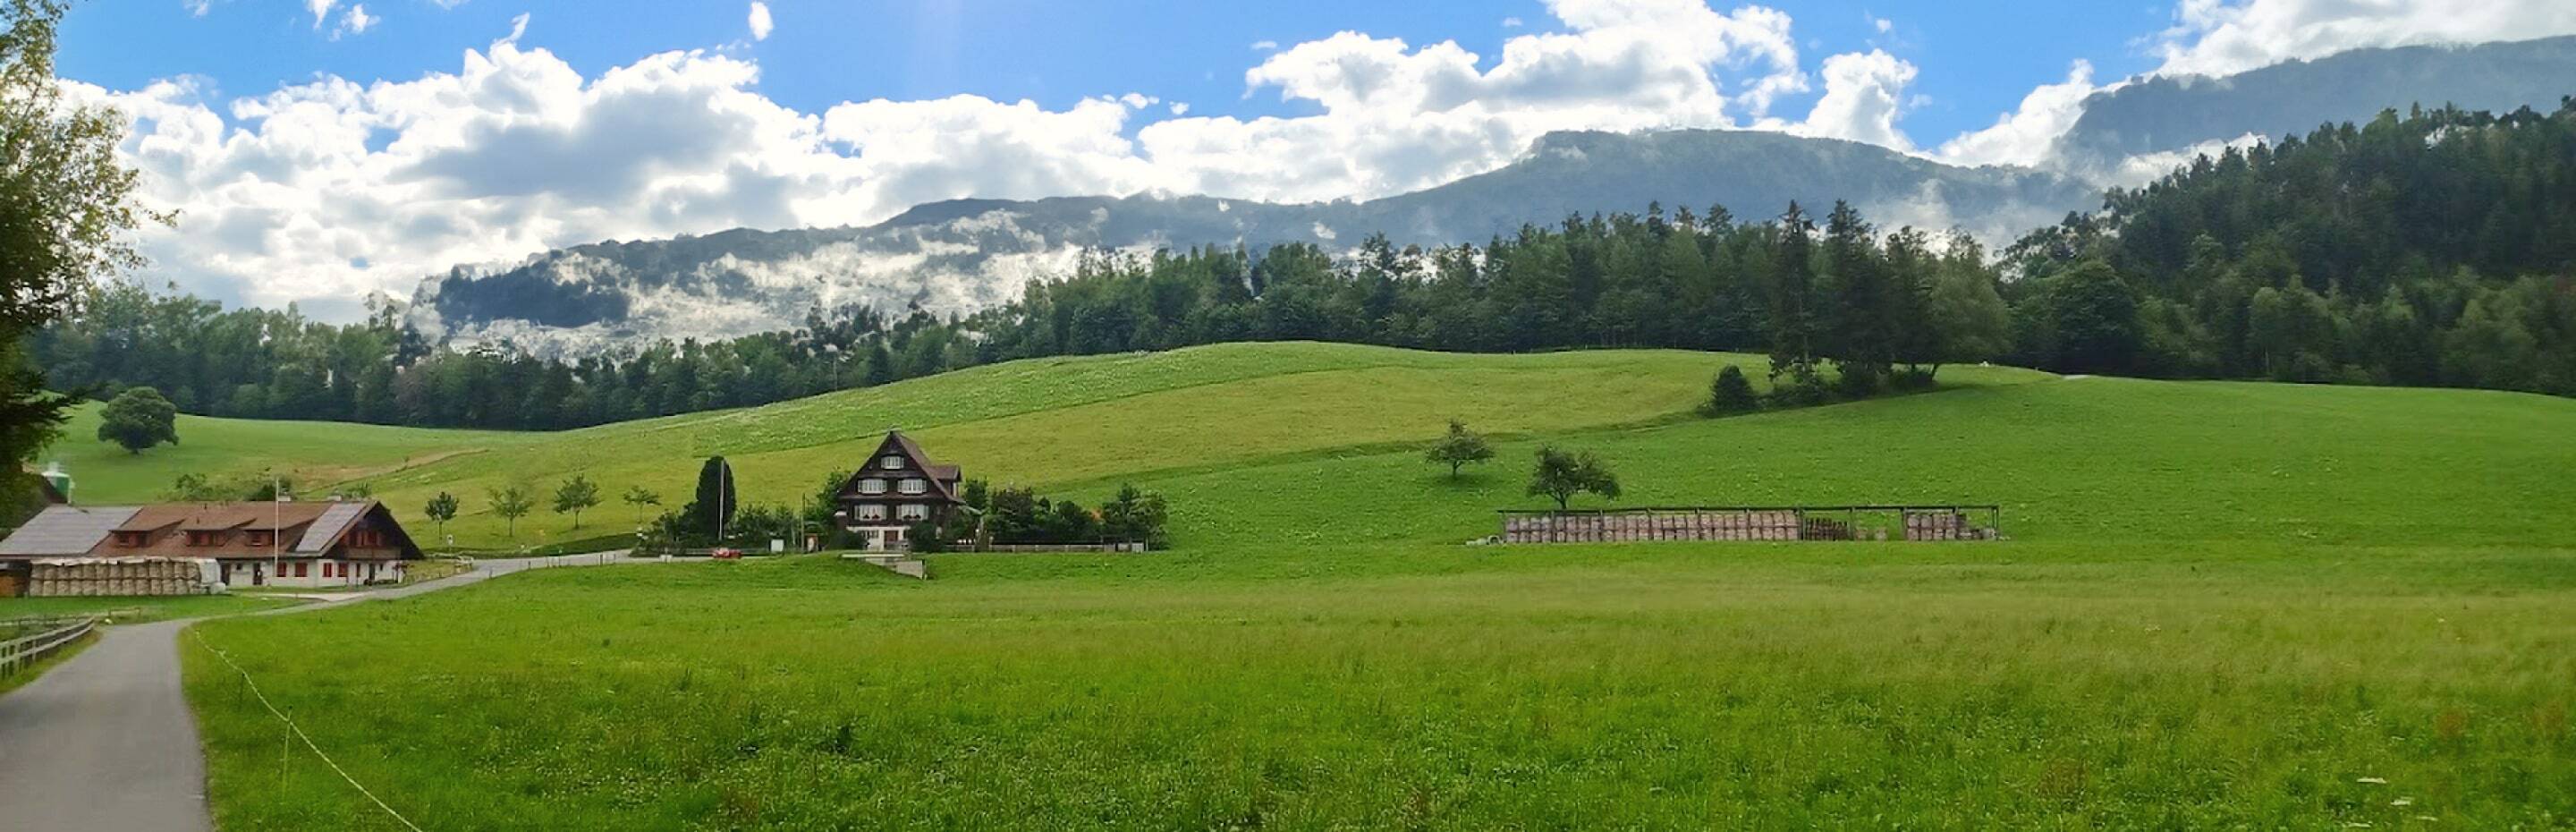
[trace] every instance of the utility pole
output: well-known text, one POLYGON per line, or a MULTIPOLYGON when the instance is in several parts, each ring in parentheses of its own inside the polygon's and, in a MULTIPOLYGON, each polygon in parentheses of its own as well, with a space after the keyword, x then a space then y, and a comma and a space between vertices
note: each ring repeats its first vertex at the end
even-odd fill
POLYGON ((282 527, 282 507, 285 496, 280 479, 272 473, 272 499, 273 519, 271 531, 272 547, 272 561, 270 570, 272 578, 279 577, 279 573, 282 568, 282 527))

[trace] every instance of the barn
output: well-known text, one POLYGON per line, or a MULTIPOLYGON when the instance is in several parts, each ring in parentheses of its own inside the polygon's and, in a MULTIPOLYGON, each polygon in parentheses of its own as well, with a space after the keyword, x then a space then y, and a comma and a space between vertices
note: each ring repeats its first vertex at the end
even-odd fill
POLYGON ((120 506, 50 506, 0 541, 0 569, 24 576, 33 562, 81 558, 126 559, 144 558, 210 560, 216 565, 216 580, 228 586, 349 587, 400 580, 408 563, 424 555, 383 504, 372 500, 308 502, 194 502, 120 506))

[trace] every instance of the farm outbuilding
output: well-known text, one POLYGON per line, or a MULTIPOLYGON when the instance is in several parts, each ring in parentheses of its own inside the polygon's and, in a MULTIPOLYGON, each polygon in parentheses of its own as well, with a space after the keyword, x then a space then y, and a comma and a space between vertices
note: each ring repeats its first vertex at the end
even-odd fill
POLYGON ((194 502, 123 506, 51 506, 0 542, 0 570, 16 577, 19 591, 32 591, 39 562, 163 560, 212 563, 212 582, 228 586, 346 587, 401 580, 408 562, 422 558, 422 552, 383 505, 373 500, 307 502, 194 502))

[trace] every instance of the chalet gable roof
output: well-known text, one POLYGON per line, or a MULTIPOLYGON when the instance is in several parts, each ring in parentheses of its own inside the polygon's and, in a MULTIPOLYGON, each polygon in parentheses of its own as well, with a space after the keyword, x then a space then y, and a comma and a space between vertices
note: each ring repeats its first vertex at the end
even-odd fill
POLYGON ((924 472, 934 494, 947 502, 960 502, 956 492, 956 486, 962 474, 960 466, 935 463, 913 439, 896 430, 888 432, 878 447, 842 487, 840 491, 844 495, 858 493, 856 488, 858 480, 874 476, 881 476, 880 470, 871 463, 885 455, 892 454, 904 457, 909 467, 924 472))

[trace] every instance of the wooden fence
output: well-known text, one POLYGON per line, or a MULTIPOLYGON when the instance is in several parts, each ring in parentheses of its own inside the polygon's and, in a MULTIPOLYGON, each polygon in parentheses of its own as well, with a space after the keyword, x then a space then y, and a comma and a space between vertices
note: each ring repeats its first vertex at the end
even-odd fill
POLYGON ((46 631, 0 643, 0 679, 12 676, 92 632, 100 621, 99 617, 85 617, 46 631))
POLYGON ((1678 541, 1886 540, 1933 541, 1991 540, 2000 537, 2000 507, 1991 505, 1892 506, 1669 507, 1561 512, 1502 510, 1502 530, 1495 540, 1504 543, 1588 543, 1678 541))

